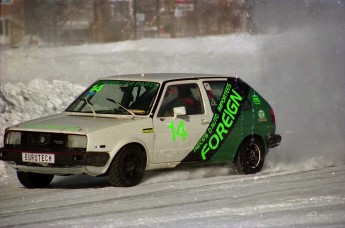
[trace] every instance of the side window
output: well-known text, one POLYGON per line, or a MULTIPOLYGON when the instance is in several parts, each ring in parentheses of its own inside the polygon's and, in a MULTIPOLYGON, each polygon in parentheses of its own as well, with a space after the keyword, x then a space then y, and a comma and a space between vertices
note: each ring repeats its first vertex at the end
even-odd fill
POLYGON ((171 85, 167 87, 161 106, 158 113, 158 117, 173 117, 173 107, 179 107, 184 106, 186 109, 186 115, 192 115, 203 114, 204 110, 202 104, 203 104, 199 88, 197 84, 193 83, 189 84, 183 84, 171 85))
MULTIPOLYGON (((209 99, 211 106, 213 112, 215 112, 220 99, 226 84, 226 81, 206 81, 203 83, 209 99)), ((245 111, 252 110, 252 106, 248 99, 247 99, 243 105, 242 110, 245 111)))
POLYGON ((226 84, 226 81, 205 81, 203 84, 207 93, 211 106, 213 112, 215 112, 216 109, 221 96, 226 84))

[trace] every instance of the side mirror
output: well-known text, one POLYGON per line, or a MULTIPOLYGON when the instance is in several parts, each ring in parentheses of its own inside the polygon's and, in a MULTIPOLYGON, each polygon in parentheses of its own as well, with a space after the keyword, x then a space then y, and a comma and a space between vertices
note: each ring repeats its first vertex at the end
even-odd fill
POLYGON ((175 119, 179 116, 187 115, 186 114, 186 110, 185 106, 180 106, 182 107, 174 107, 173 109, 174 115, 174 119, 175 119))

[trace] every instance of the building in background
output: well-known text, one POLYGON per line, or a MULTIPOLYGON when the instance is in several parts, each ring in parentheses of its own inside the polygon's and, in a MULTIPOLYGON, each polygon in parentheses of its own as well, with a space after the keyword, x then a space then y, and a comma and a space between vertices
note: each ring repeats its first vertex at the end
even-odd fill
POLYGON ((194 0, 198 2, 195 7, 197 8, 196 17, 197 29, 198 35, 205 35, 226 34, 240 32, 248 32, 248 27, 249 17, 248 6, 246 0, 194 0))
POLYGON ((35 43, 33 37, 37 37, 48 44, 75 44, 88 43, 111 42, 131 39, 150 38, 169 38, 224 34, 248 31, 249 12, 247 0, 57 0, 1 0, 1 44, 17 44, 24 36, 29 37, 30 45, 35 43))
POLYGON ((94 0, 63 0, 58 2, 55 19, 56 23, 57 35, 64 43, 73 44, 83 43, 88 42, 92 42, 93 32, 93 26, 95 21, 94 4, 94 0))
POLYGON ((93 39, 97 42, 109 42, 125 40, 130 39, 132 34, 133 26, 133 5, 132 0, 94 0, 94 12, 95 18, 93 26, 93 39))
POLYGON ((0 20, 0 45, 12 45, 17 43, 21 41, 25 35, 24 18, 24 11, 22 6, 23 0, 0 0, 1 11, 0 20))
POLYGON ((202 35, 210 35, 231 33, 238 32, 247 32, 248 28, 249 15, 248 10, 248 5, 246 0, 135 0, 133 6, 137 22, 134 31, 140 37, 157 37, 161 38, 168 37, 182 37, 202 35))

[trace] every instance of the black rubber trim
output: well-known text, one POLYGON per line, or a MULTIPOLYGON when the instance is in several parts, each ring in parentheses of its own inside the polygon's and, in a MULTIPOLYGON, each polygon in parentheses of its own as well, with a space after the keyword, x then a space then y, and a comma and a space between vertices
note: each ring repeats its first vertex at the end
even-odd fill
POLYGON ((279 146, 281 142, 282 137, 278 134, 275 134, 268 136, 266 139, 268 147, 269 148, 273 148, 279 146))

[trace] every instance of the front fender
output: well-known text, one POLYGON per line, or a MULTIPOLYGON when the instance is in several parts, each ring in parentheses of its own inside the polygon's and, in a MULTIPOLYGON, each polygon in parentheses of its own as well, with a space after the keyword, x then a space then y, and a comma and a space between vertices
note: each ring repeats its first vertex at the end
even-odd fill
POLYGON ((151 160, 150 153, 153 149, 154 134, 152 127, 152 118, 147 118, 143 119, 127 120, 122 124, 120 124, 96 131, 88 133, 88 151, 95 151, 95 147, 99 149, 97 150, 109 153, 109 159, 105 166, 100 167, 96 167, 86 166, 87 174, 92 175, 101 175, 106 173, 113 159, 120 150, 125 146, 132 143, 136 143, 141 145, 144 149, 146 153, 148 162, 151 160), (148 132, 147 129, 152 129, 148 132))
POLYGON ((105 166, 101 167, 90 166, 86 166, 87 173, 90 175, 102 175, 106 173, 111 163, 114 158, 122 148, 129 144, 133 144, 133 143, 141 145, 144 149, 147 157, 147 162, 148 164, 151 159, 150 154, 150 145, 146 145, 148 143, 141 139, 136 137, 137 138, 133 138, 127 139, 129 138, 123 138, 119 140, 118 139, 115 145, 109 153, 109 159, 105 166))

